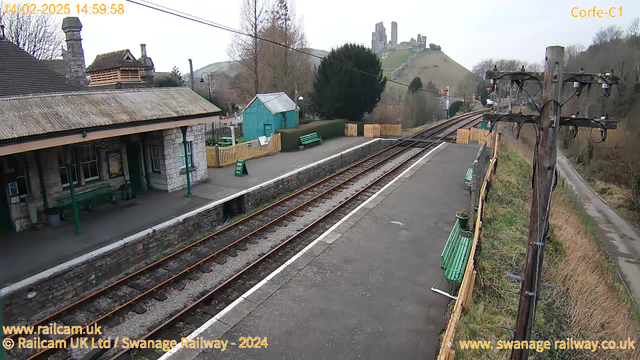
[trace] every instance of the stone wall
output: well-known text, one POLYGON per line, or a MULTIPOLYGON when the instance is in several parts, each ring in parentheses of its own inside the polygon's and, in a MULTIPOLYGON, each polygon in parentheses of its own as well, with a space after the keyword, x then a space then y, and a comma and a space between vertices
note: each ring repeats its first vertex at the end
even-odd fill
MULTIPOLYGON (((76 265, 56 272, 52 271, 40 280, 20 287, 7 294, 2 293, 3 317, 7 324, 18 324, 22 318, 46 314, 67 305, 87 294, 108 284, 146 265, 215 231, 224 221, 224 204, 218 204, 206 210, 165 227, 157 226, 161 230, 153 230, 142 236, 135 236, 112 245, 109 251, 88 254, 76 265), (26 295, 34 291, 36 295, 29 299, 26 295)), ((258 187, 236 199, 229 200, 235 208, 245 212, 250 212, 328 175, 389 145, 393 142, 380 140, 351 151, 312 167, 305 169, 286 177, 258 187)))
MULTIPOLYGON (((183 137, 180 129, 170 129, 162 131, 163 137, 165 166, 167 182, 167 188, 164 190, 173 191, 187 187, 183 158, 181 161, 180 155, 183 148, 183 137)), ((191 178, 190 180, 192 185, 202 182, 208 178, 206 155, 204 124, 190 126, 187 132, 187 141, 192 142, 193 166, 190 170, 191 178)))

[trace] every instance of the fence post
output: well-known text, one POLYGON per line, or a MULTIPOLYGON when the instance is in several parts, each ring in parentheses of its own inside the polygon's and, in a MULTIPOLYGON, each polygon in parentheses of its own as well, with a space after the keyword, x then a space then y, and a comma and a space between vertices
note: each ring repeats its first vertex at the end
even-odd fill
POLYGON ((219 147, 217 143, 214 147, 215 153, 216 163, 216 167, 221 167, 219 151, 219 147))

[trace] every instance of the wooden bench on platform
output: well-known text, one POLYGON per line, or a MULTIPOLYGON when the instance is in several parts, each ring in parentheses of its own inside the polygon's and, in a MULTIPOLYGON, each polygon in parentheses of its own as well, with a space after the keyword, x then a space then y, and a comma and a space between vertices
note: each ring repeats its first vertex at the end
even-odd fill
MULTIPOLYGON (((109 200, 115 204, 117 200, 117 190, 109 185, 108 183, 103 183, 99 185, 88 189, 75 192, 75 196, 78 207, 83 206, 89 210, 98 202, 104 200, 109 200)), ((65 212, 73 209, 70 193, 56 198, 57 203, 61 210, 61 215, 62 219, 65 219, 65 212)))
POLYGON ((306 148, 309 145, 316 143, 320 144, 322 143, 322 139, 321 138, 316 132, 309 134, 301 136, 300 139, 302 146, 306 148))
POLYGON ((461 228, 458 219, 456 221, 441 255, 442 262, 442 266, 444 273, 444 277, 450 282, 459 284, 462 280, 472 243, 473 235, 469 232, 461 228))

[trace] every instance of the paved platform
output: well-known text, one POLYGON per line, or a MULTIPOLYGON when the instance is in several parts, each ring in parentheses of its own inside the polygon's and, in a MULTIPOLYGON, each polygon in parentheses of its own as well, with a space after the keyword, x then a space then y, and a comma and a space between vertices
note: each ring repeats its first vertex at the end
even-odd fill
POLYGON ((479 148, 475 145, 444 144, 396 181, 320 237, 287 265, 281 268, 207 323, 190 337, 197 338, 229 340, 226 352, 214 349, 205 350, 181 349, 165 354, 162 359, 198 360, 255 358, 264 359, 432 359, 437 351, 439 334, 445 325, 445 313, 449 299, 431 291, 431 287, 448 289, 442 274, 440 255, 455 219, 455 211, 468 207, 470 195, 463 188, 463 177, 479 148), (240 336, 268 337, 267 349, 239 349, 240 336))
POLYGON ((83 235, 75 235, 74 221, 64 221, 56 228, 46 227, 40 230, 31 230, 0 235, 0 288, 41 272, 108 245, 153 226, 213 202, 221 200, 238 192, 364 143, 372 139, 343 137, 324 141, 322 145, 297 152, 277 154, 247 161, 249 171, 249 175, 241 178, 234 176, 234 166, 218 169, 209 169, 209 181, 192 187, 193 196, 189 198, 185 197, 186 189, 170 193, 154 190, 142 192, 134 199, 127 201, 121 201, 116 205, 106 202, 97 205, 92 212, 80 211, 81 224, 83 231, 83 235))

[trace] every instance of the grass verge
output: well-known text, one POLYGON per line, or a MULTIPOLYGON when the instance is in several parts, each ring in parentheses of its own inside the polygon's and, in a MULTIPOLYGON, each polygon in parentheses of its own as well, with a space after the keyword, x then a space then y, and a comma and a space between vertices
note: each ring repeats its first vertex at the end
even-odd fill
MULTIPOLYGON (((542 282, 555 285, 543 289, 539 300, 533 340, 564 340, 568 338, 579 340, 605 340, 624 341, 630 338, 636 341, 636 348, 640 348, 638 341, 640 330, 637 312, 631 311, 631 305, 622 285, 616 278, 615 269, 604 253, 598 237, 590 226, 588 217, 570 198, 569 193, 559 186, 553 197, 550 230, 546 247, 542 282)), ((520 284, 507 278, 507 273, 521 275, 527 240, 531 194, 531 166, 515 148, 502 148, 499 155, 498 166, 485 207, 482 238, 476 260, 478 273, 471 308, 463 314, 457 331, 454 346, 457 359, 506 359, 509 355, 509 350, 460 350, 458 340, 491 340, 494 344, 499 340, 511 341, 513 334, 503 326, 513 326, 516 317, 520 284)), ((531 359, 640 359, 640 350, 560 350, 553 347, 549 350, 531 353, 531 359)))

